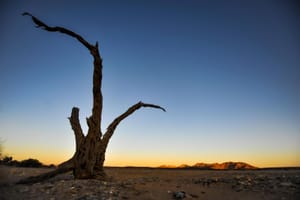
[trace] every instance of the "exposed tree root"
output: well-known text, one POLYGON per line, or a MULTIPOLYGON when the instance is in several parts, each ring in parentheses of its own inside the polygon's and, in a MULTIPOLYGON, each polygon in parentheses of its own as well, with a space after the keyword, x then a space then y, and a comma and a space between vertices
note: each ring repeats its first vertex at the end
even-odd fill
POLYGON ((52 171, 45 173, 42 174, 37 176, 33 176, 23 179, 19 180, 17 183, 18 184, 31 184, 44 181, 56 176, 60 174, 62 174, 70 171, 73 170, 74 167, 73 160, 71 159, 67 161, 58 166, 58 168, 52 171))

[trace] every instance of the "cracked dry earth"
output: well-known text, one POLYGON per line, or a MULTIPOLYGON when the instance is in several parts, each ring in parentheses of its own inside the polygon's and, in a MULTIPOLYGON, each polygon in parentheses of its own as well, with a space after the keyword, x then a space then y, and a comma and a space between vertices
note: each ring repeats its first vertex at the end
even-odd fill
POLYGON ((127 168, 105 168, 110 179, 106 181, 92 180, 74 180, 71 173, 63 174, 43 182, 30 185, 18 185, 14 184, 18 179, 52 170, 44 168, 17 168, 0 166, 0 199, 7 200, 30 199, 28 200, 41 199, 57 200, 64 199, 85 200, 108 199, 116 200, 119 199, 154 199, 230 199, 256 199, 287 200, 300 199, 300 170, 256 170, 234 171, 192 170, 170 169, 127 168))

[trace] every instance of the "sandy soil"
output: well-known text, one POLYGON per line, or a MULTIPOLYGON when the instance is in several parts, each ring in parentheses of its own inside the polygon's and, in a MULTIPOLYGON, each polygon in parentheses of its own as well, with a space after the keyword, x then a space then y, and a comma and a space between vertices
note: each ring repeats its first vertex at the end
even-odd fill
POLYGON ((74 180, 71 173, 63 174, 43 182, 30 185, 17 185, 13 183, 19 179, 51 170, 43 168, 17 168, 0 166, 0 199, 6 200, 15 199, 49 199, 53 200, 60 199, 92 200, 97 199, 157 199, 233 199, 275 199, 277 200, 300 199, 300 170, 263 170, 229 171, 193 170, 167 169, 127 168, 106 168, 107 174, 111 177, 109 181, 89 180, 74 180))

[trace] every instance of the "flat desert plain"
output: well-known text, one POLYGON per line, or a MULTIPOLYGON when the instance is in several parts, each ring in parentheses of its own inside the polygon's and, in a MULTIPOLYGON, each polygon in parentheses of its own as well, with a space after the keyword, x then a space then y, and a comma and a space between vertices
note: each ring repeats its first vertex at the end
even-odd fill
POLYGON ((123 199, 156 200, 161 199, 165 200, 172 199, 197 199, 201 200, 220 199, 226 199, 230 200, 239 199, 250 200, 254 199, 258 200, 262 199, 287 200, 300 199, 300 169, 239 170, 217 170, 169 169, 135 168, 117 168, 109 167, 105 169, 109 177, 106 181, 94 180, 74 180, 71 173, 62 174, 43 182, 27 185, 19 185, 14 183, 22 178, 42 173, 51 170, 46 168, 20 168, 0 166, 0 200, 37 199, 46 199, 53 200, 68 199, 85 200, 108 199, 123 199))

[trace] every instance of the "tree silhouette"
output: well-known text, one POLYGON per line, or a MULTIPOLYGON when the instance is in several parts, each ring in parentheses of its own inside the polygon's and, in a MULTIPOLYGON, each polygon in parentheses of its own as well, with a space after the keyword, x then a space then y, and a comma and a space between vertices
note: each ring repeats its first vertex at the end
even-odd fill
POLYGON ((43 165, 39 160, 30 158, 29 159, 23 160, 20 162, 19 162, 18 166, 21 167, 37 167, 35 168, 39 167, 42 167, 43 165))
POLYGON ((125 112, 112 121, 107 128, 106 132, 103 134, 101 127, 103 100, 102 92, 101 88, 102 84, 102 59, 99 52, 97 41, 95 45, 90 44, 82 37, 76 33, 65 28, 57 26, 53 27, 49 26, 28 12, 24 12, 22 16, 30 16, 35 24, 37 28, 41 28, 50 32, 60 32, 76 39, 89 50, 94 59, 93 63, 94 67, 93 76, 93 100, 92 115, 86 119, 88 127, 88 131, 86 135, 83 133, 79 119, 79 108, 73 106, 69 120, 72 128, 74 132, 76 144, 76 151, 72 158, 65 162, 59 165, 57 169, 48 173, 40 175, 41 176, 32 177, 22 180, 18 183, 28 183, 37 182, 54 176, 58 174, 73 170, 74 176, 75 178, 80 179, 92 178, 103 179, 106 177, 103 167, 106 149, 110 139, 119 123, 124 119, 142 107, 147 107, 159 109, 165 111, 165 109, 157 105, 139 102, 132 106, 125 112))

